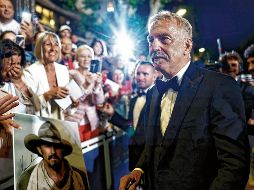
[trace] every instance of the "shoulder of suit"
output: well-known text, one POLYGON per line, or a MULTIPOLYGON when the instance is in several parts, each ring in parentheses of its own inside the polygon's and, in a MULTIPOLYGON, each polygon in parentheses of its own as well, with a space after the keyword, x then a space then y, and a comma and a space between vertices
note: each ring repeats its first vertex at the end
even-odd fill
POLYGON ((200 72, 202 72, 203 75, 206 81, 210 81, 210 83, 214 85, 211 86, 217 87, 215 86, 222 85, 226 87, 231 86, 235 86, 239 87, 236 80, 232 77, 228 75, 218 72, 210 70, 203 68, 198 68, 200 72))

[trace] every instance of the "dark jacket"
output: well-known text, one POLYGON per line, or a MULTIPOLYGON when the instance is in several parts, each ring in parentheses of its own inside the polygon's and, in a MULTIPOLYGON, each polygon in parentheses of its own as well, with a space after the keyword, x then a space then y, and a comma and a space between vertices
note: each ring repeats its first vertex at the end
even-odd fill
POLYGON ((248 179, 249 171, 249 146, 246 129, 244 106, 240 90, 236 82, 231 77, 214 72, 199 68, 191 64, 184 75, 177 97, 169 124, 164 136, 161 135, 160 128, 160 105, 161 97, 155 85, 148 93, 147 96, 146 113, 144 119, 144 124, 147 131, 146 146, 141 158, 137 166, 144 170, 148 180, 146 182, 150 189, 171 190, 205 190, 209 189, 224 190, 233 190, 244 189, 248 179))
POLYGON ((131 97, 129 111, 128 115, 128 119, 126 119, 119 115, 119 114, 115 112, 110 121, 113 124, 119 127, 128 133, 130 137, 129 142, 128 149, 129 147, 129 170, 132 171, 135 167, 139 159, 142 152, 143 152, 145 141, 145 135, 143 123, 144 111, 144 107, 141 111, 137 125, 136 129, 134 132, 133 123, 133 112, 135 104, 137 100, 138 96, 136 96, 132 98, 131 97))

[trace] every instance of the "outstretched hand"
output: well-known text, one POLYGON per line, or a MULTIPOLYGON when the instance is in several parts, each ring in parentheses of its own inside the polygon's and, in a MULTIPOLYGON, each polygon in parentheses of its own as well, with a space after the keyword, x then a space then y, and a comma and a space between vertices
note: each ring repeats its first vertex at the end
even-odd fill
POLYGON ((19 105, 18 101, 17 103, 18 97, 10 95, 11 94, 9 94, 1 98, 0 99, 0 121, 6 120, 8 119, 10 119, 15 115, 12 113, 7 114, 5 113, 9 111, 13 108, 19 105))

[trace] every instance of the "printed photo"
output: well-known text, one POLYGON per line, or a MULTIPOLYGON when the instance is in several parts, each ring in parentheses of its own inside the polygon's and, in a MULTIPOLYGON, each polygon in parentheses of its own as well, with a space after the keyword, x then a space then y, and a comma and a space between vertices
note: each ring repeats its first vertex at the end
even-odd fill
POLYGON ((74 189, 78 190, 86 189, 88 185, 87 175, 81 148, 77 124, 73 122, 63 121, 23 114, 16 114, 14 120, 22 126, 22 130, 14 130, 14 145, 13 150, 14 154, 14 171, 15 179, 14 177, 15 189, 19 190, 32 189, 74 189))

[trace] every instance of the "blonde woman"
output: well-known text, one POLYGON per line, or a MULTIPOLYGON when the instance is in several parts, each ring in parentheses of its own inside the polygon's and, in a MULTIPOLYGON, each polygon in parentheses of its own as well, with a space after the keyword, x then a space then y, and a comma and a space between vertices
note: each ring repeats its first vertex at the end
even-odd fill
POLYGON ((71 76, 79 85, 83 89, 84 93, 82 97, 79 100, 78 106, 76 107, 75 111, 71 110, 67 113, 65 119, 70 121, 74 121, 78 122, 79 126, 81 141, 86 140, 99 134, 99 118, 98 113, 96 109, 96 106, 103 104, 105 99, 104 94, 102 88, 102 78, 101 73, 92 73, 89 71, 91 66, 91 61, 94 57, 94 53, 92 48, 86 45, 82 45, 77 49, 76 56, 76 61, 78 62, 79 68, 75 70, 70 71, 71 76))
POLYGON ((55 103, 54 99, 65 98, 69 93, 67 88, 65 88, 69 81, 69 73, 67 67, 56 62, 61 61, 61 44, 59 38, 55 33, 49 32, 42 32, 39 36, 36 42, 35 47, 34 53, 36 58, 37 58, 37 62, 28 67, 24 71, 24 76, 26 81, 29 86, 39 97, 39 101, 41 109, 36 114, 40 116, 53 118, 58 119, 64 119, 63 112, 59 106, 55 103))

